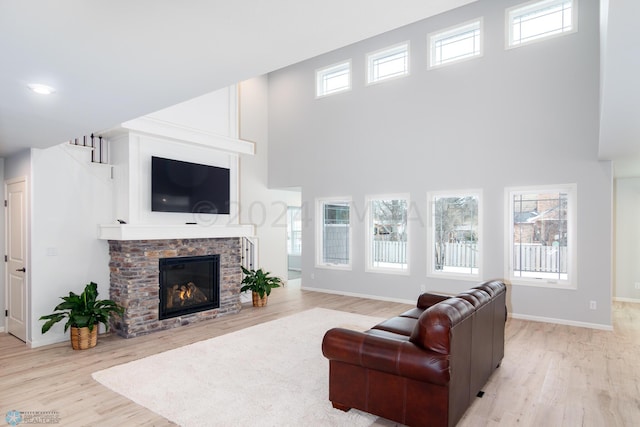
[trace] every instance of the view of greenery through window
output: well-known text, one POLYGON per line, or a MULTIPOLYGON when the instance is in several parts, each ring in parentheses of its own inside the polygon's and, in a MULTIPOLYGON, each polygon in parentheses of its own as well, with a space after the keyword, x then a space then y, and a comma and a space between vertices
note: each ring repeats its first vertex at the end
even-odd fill
POLYGON ((369 267, 376 269, 397 269, 404 270, 408 269, 407 250, 407 223, 408 201, 404 199, 377 199, 370 201, 370 251, 369 267))
POLYGON ((432 200, 433 213, 432 230, 434 243, 433 247, 432 264, 434 272, 458 273, 478 275, 478 247, 479 235, 478 228, 479 224, 478 209, 479 200, 478 196, 435 196, 432 200))

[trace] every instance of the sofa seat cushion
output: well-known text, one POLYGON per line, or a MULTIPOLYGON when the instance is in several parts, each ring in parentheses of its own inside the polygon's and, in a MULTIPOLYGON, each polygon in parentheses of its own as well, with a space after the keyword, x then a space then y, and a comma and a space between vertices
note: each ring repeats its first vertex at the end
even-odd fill
POLYGON ((398 316, 403 317, 407 317, 411 318, 418 319, 425 309, 417 308, 417 307, 403 313, 398 316))
POLYGON ((387 331, 383 330, 373 329, 368 330, 364 333, 371 335, 385 338, 403 341, 408 341, 410 337, 409 335, 405 335, 387 331))
POLYGON ((386 331, 402 335, 409 336, 411 335, 419 319, 415 318, 398 316, 386 320, 374 326, 372 329, 386 331))

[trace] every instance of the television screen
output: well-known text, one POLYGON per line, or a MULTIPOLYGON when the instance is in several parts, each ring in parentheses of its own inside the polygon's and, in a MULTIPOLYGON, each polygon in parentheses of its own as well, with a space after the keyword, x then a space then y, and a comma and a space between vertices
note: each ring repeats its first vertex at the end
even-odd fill
POLYGON ((152 160, 151 175, 152 211, 163 212, 225 214, 230 214, 230 169, 169 159, 153 156, 152 160))

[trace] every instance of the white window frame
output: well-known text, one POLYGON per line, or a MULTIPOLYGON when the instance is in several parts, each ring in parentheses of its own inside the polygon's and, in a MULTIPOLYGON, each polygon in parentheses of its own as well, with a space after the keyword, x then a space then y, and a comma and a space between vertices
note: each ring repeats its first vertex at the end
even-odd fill
POLYGON ((409 215, 411 207, 411 201, 408 193, 398 193, 394 194, 370 195, 365 197, 366 209, 365 207, 366 227, 365 250, 366 263, 365 268, 366 272, 382 273, 404 275, 410 275, 410 226, 409 215), (405 200, 407 207, 407 216, 405 234, 407 235, 406 252, 406 261, 403 267, 382 267, 373 265, 372 260, 372 251, 374 223, 373 214, 371 207, 372 202, 378 200, 405 200))
POLYGON ((468 190, 444 191, 435 191, 427 193, 428 207, 428 215, 427 240, 428 244, 427 257, 427 277, 442 277, 476 281, 481 280, 483 268, 483 253, 484 241, 482 229, 483 219, 483 194, 481 189, 470 189, 468 190), (477 253, 477 273, 467 272, 451 272, 439 271, 435 270, 434 255, 435 234, 434 203, 436 198, 453 198, 456 197, 476 197, 478 202, 478 211, 477 215, 478 221, 477 236, 478 234, 477 253))
POLYGON ((339 62, 316 70, 316 98, 320 98, 344 92, 351 90, 352 84, 352 68, 351 59, 339 62), (341 69, 346 69, 348 76, 348 85, 344 87, 335 90, 329 91, 326 90, 325 79, 328 75, 343 70, 341 69))
POLYGON ((351 197, 329 197, 325 198, 316 198, 316 241, 315 245, 316 252, 315 267, 340 270, 352 270, 352 253, 353 243, 352 239, 353 211, 353 203, 351 197), (346 264, 331 263, 324 261, 324 228, 325 224, 324 209, 325 205, 330 204, 337 204, 337 203, 349 205, 349 220, 348 243, 349 247, 348 252, 349 262, 346 264))
POLYGON ((484 56, 484 29, 483 18, 482 17, 440 30, 436 32, 429 33, 427 37, 428 51, 428 69, 434 69, 478 58, 484 56), (458 58, 436 63, 436 51, 437 53, 436 43, 442 40, 476 30, 479 32, 478 50, 468 55, 464 56, 458 58))
POLYGON ((512 49, 528 45, 553 38, 564 36, 577 32, 578 28, 578 0, 534 0, 529 2, 525 3, 506 9, 505 14, 505 24, 506 28, 505 49, 512 49), (561 30, 548 34, 540 34, 525 41, 514 42, 513 25, 514 18, 549 7, 556 5, 561 5, 567 1, 571 1, 571 28, 567 30, 561 30))
POLYGON ((410 69, 410 43, 408 41, 369 53, 366 55, 367 71, 367 84, 369 85, 401 78, 409 75, 410 69), (376 78, 377 61, 389 57, 405 52, 406 64, 404 72, 396 74, 376 78))
POLYGON ((505 276, 515 285, 535 286, 556 289, 577 289, 577 184, 564 184, 560 185, 550 185, 515 187, 505 187, 506 219, 505 252, 506 256, 505 269, 505 276), (514 194, 527 194, 567 193, 567 279, 547 279, 542 277, 534 278, 515 276, 513 263, 514 255, 513 250, 514 221, 512 205, 514 194))

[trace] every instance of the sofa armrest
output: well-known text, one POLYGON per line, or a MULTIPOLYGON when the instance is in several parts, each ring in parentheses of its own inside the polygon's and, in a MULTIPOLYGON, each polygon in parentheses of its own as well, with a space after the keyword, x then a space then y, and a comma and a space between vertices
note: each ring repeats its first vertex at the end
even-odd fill
POLYGON ((417 304, 417 308, 426 309, 440 302, 448 299, 453 297, 455 295, 449 295, 434 293, 427 292, 422 294, 418 297, 417 304))
POLYGON ((351 330, 340 328, 334 328, 326 332, 323 340, 322 347, 323 355, 330 360, 337 361, 408 378, 440 385, 447 385, 450 379, 449 356, 423 349, 410 342, 392 339, 351 330))

